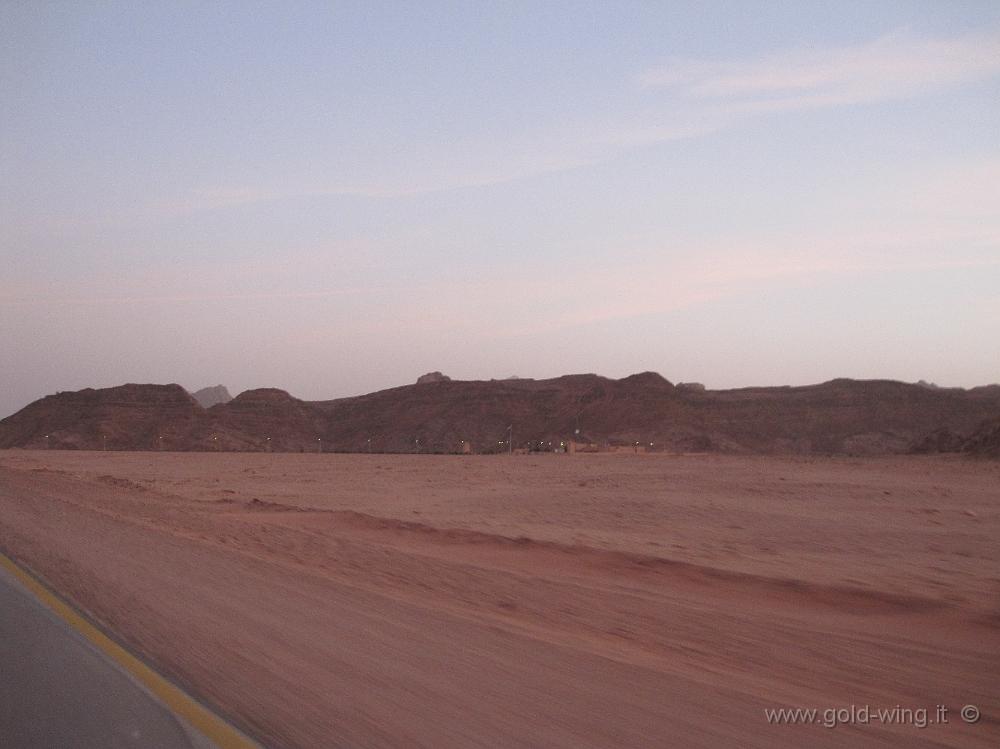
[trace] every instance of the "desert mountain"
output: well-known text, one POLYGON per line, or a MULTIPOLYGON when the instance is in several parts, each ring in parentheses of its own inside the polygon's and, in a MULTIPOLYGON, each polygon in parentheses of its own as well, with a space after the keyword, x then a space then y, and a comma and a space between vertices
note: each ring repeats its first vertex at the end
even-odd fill
POLYGON ((418 377, 416 384, 426 384, 436 382, 450 381, 451 378, 439 371, 433 371, 418 377))
POLYGON ((246 391, 230 401, 204 408, 179 385, 134 385, 57 394, 42 398, 0 422, 0 447, 37 447, 99 449, 250 450, 414 452, 458 452, 465 441, 477 452, 506 451, 507 428, 512 426, 513 446, 537 449, 569 440, 596 445, 636 445, 652 450, 874 455, 910 452, 964 451, 987 455, 995 453, 1000 410, 1000 388, 936 388, 885 380, 860 381, 840 379, 813 386, 709 390, 699 386, 677 387, 657 373, 646 372, 615 380, 592 374, 572 375, 546 380, 523 379, 480 381, 432 380, 355 397, 326 401, 302 401, 277 388, 246 391))
POLYGON ((994 458, 1000 458, 1000 417, 983 422, 965 442, 962 447, 963 451, 976 456, 994 458))
POLYGON ((193 397, 179 385, 147 385, 130 384, 112 388, 62 392, 44 397, 0 422, 0 447, 46 447, 69 449, 97 449, 108 448, 151 449, 161 444, 176 445, 182 444, 201 419, 204 411, 193 397))
POLYGON ((205 387, 191 394, 202 407, 207 408, 222 403, 227 403, 233 399, 226 387, 220 384, 215 386, 205 387))

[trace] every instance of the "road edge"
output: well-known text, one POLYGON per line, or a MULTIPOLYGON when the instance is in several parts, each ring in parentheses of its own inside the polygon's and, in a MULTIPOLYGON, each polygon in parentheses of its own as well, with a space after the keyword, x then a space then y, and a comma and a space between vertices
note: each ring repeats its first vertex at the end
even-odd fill
POLYGON ((221 749, 263 749, 258 743, 154 670, 154 669, 109 636, 28 570, 0 550, 0 567, 9 573, 48 609, 137 681, 174 714, 221 749))

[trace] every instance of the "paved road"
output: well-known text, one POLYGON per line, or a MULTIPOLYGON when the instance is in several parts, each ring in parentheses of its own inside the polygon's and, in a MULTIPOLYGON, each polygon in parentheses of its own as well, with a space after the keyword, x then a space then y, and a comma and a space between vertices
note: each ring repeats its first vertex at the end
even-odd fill
POLYGON ((10 574, 0 567, 0 746, 9 749, 114 749, 120 747, 151 749, 206 749, 215 745, 189 728, 143 688, 126 671, 35 598, 10 574))

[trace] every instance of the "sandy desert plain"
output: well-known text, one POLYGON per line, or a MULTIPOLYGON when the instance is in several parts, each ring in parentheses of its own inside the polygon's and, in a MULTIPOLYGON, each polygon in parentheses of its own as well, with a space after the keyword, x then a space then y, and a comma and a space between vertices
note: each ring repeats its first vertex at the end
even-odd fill
POLYGON ((0 453, 0 546, 168 675, 273 747, 994 747, 1000 744, 1000 463, 948 457, 866 459, 658 455, 488 456, 149 453, 8 450, 0 453), (769 708, 927 708, 931 721, 939 704, 949 706, 948 724, 771 725, 764 714, 769 708), (969 703, 982 710, 978 724, 963 723, 958 710, 969 703))

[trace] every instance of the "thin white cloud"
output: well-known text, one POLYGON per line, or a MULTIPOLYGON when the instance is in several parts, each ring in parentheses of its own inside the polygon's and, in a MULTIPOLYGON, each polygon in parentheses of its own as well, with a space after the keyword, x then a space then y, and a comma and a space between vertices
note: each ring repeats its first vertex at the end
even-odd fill
POLYGON ((95 305, 122 304, 129 305, 142 304, 211 302, 321 299, 342 296, 371 294, 371 289, 359 288, 344 288, 307 291, 261 293, 172 294, 111 295, 52 297, 48 298, 33 296, 0 296, 0 305, 44 306, 49 305, 95 305))
MULTIPOLYGON (((575 290, 574 297, 557 300, 540 319, 512 319, 509 324, 494 328, 500 338, 517 337, 572 328, 579 326, 673 312, 748 292, 793 287, 823 276, 863 276, 875 274, 981 269, 985 272, 996 272, 1000 267, 1000 257, 908 257, 906 252, 886 252, 884 245, 875 238, 842 235, 817 243, 810 237, 786 239, 782 245, 767 246, 737 243, 726 249, 706 249, 704 256, 682 263, 651 259, 635 266, 619 269, 608 267, 575 274, 561 281, 575 290), (810 246, 810 251, 803 253, 802 246, 810 246)), ((1000 240, 993 247, 1000 249, 1000 240)))
POLYGON ((761 109, 781 109, 841 105, 914 96, 945 87, 1000 75, 1000 31, 992 31, 946 39, 920 39, 906 32, 895 32, 865 44, 836 48, 790 49, 751 61, 678 60, 642 73, 638 81, 644 88, 670 88, 694 100, 735 102, 761 109))
POLYGON ((495 141, 471 134, 442 148, 401 153, 390 167, 372 165, 339 175, 335 183, 307 179, 300 182, 275 182, 262 185, 229 184, 197 187, 171 199, 156 198, 148 208, 156 215, 169 216, 236 207, 247 204, 322 197, 391 200, 447 191, 480 188, 604 163, 629 150, 659 143, 692 139, 737 125, 748 116, 911 97, 950 86, 1000 75, 1000 30, 941 39, 920 38, 901 30, 860 45, 831 48, 792 48, 754 60, 722 61, 683 59, 644 72, 638 76, 640 87, 634 104, 590 122, 567 122, 555 128, 526 129, 495 141), (661 102, 651 102, 657 88, 676 94, 661 102))

